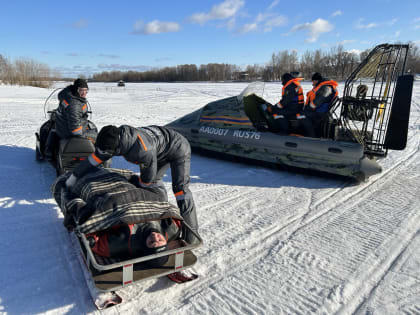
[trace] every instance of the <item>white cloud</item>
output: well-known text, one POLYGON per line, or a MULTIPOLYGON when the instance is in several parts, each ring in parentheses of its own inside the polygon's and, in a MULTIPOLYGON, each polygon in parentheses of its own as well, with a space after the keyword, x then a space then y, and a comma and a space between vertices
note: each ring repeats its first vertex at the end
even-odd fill
POLYGON ((417 17, 419 18, 415 18, 413 21, 413 24, 415 24, 414 28, 415 30, 420 29, 420 17, 417 17))
POLYGON ((354 43, 356 41, 354 40, 344 40, 338 43, 340 45, 345 45, 350 43, 354 43))
POLYGON ((229 30, 233 30, 235 26, 236 20, 234 17, 230 19, 229 19, 227 23, 226 24, 227 29, 229 30))
POLYGON ((239 29, 239 33, 246 33, 258 30, 258 24, 256 23, 249 23, 244 25, 239 29))
POLYGON ((233 17, 245 3, 243 0, 227 0, 217 5, 213 6, 209 13, 204 13, 202 12, 194 14, 190 16, 189 20, 194 23, 199 23, 197 24, 203 25, 207 22, 211 20, 219 19, 223 20, 224 19, 228 19, 233 17))
POLYGON ((393 26, 398 20, 399 19, 395 18, 391 20, 386 23, 390 26, 393 26))
POLYGON ((268 8, 268 10, 271 10, 272 9, 279 4, 280 0, 274 0, 270 5, 268 8))
POLYGON ((340 10, 338 10, 333 13, 332 14, 333 17, 337 16, 341 16, 342 15, 342 11, 340 10))
POLYGON ((348 53, 360 55, 361 51, 357 49, 352 49, 347 51, 348 53))
POLYGON ((399 37, 401 33, 401 31, 399 30, 395 32, 394 37, 399 37))
POLYGON ((355 28, 358 29, 368 29, 373 28, 379 26, 375 23, 371 23, 365 24, 363 23, 364 19, 362 18, 361 18, 357 20, 355 24, 355 28))
POLYGON ((102 53, 97 55, 100 57, 103 57, 112 59, 116 59, 120 58, 120 56, 111 54, 104 54, 102 53))
POLYGON ((134 26, 134 29, 133 34, 143 34, 147 35, 152 34, 156 34, 172 32, 176 32, 180 30, 180 26, 178 23, 174 22, 164 22, 157 20, 155 20, 144 25, 143 21, 137 21, 134 26))
POLYGON ((264 25, 264 32, 268 32, 272 30, 273 28, 282 26, 286 24, 287 22, 287 18, 283 16, 277 16, 267 20, 264 25))
POLYGON ((283 16, 280 16, 271 14, 263 13, 259 13, 255 19, 253 23, 248 23, 239 28, 239 33, 245 33, 262 30, 264 33, 272 31, 273 28, 282 26, 286 24, 287 22, 287 18, 283 16))
POLYGON ((264 33, 272 31, 273 28, 279 27, 285 25, 287 22, 287 18, 283 16, 269 12, 269 11, 280 2, 277 0, 272 2, 268 8, 262 13, 258 13, 256 17, 252 23, 248 23, 244 25, 239 29, 239 33, 246 33, 254 31, 263 31, 264 33))
POLYGON ((304 41, 311 43, 316 42, 319 36, 323 34, 324 33, 332 31, 334 28, 334 26, 326 20, 319 18, 312 23, 308 23, 296 25, 291 29, 291 32, 294 32, 302 30, 307 30, 309 33, 309 37, 304 41))

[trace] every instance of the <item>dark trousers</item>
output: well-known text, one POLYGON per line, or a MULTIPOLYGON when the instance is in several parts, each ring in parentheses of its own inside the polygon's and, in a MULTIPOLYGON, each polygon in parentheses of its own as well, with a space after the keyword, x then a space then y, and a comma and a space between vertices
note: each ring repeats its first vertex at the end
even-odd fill
POLYGON ((315 111, 311 109, 305 109, 302 114, 306 117, 302 119, 299 119, 300 123, 303 128, 304 132, 304 135, 310 137, 315 137, 320 136, 319 133, 320 126, 326 114, 327 113, 320 113, 315 111))
MULTIPOLYGON (((195 205, 191 191, 189 190, 190 174, 190 168, 191 150, 189 142, 182 135, 179 139, 175 139, 180 143, 175 153, 170 159, 163 161, 158 161, 158 169, 156 177, 157 183, 156 183, 161 189, 165 190, 162 180, 161 180, 169 167, 171 168, 172 185, 172 189, 176 197, 178 206, 180 209, 181 215, 189 226, 196 232, 198 232, 198 223, 195 205)), ((187 242, 191 243, 192 239, 186 239, 187 242)), ((193 237, 192 235, 186 237, 193 237)))
POLYGON ((290 119, 295 119, 298 112, 299 111, 295 108, 291 108, 293 107, 278 109, 280 108, 273 107, 272 111, 274 112, 272 113, 277 115, 277 117, 271 114, 271 122, 272 128, 274 132, 281 132, 288 133, 290 132, 290 128, 289 123, 290 119), (279 116, 283 116, 284 117, 279 117, 279 116))

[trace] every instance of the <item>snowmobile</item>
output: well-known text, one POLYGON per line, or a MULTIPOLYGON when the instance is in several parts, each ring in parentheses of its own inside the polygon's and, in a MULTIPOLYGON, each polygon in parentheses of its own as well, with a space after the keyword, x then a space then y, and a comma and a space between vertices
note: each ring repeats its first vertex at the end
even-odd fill
POLYGON ((317 138, 303 137, 301 132, 298 120, 290 120, 292 134, 275 133, 261 106, 269 103, 263 98, 264 82, 253 82, 239 95, 212 102, 193 112, 172 122, 167 125, 185 136, 190 142, 192 149, 207 155, 220 157, 289 169, 295 169, 354 178, 358 181, 363 181, 382 170, 376 159, 387 156, 388 150, 403 150, 406 146, 413 82, 413 76, 405 73, 405 66, 409 45, 399 45, 383 44, 375 47, 346 80, 343 96, 335 99, 330 106, 328 113, 317 131, 317 138))
POLYGON ((68 192, 64 182, 71 175, 67 173, 58 177, 52 185, 52 192, 55 199, 66 219, 71 217, 75 225, 71 235, 73 243, 79 251, 81 265, 84 270, 89 290, 97 309, 102 309, 122 302, 123 296, 117 290, 139 282, 159 277, 168 276, 173 282, 182 283, 196 279, 197 275, 191 273, 184 277, 180 272, 194 265, 197 261, 197 257, 193 254, 192 250, 202 245, 202 240, 198 234, 193 231, 180 215, 179 208, 167 202, 147 201, 140 200, 128 201, 128 197, 119 199, 121 203, 109 202, 110 195, 115 196, 125 191, 126 187, 119 186, 115 183, 122 177, 129 178, 137 175, 129 170, 100 168, 80 178, 78 184, 87 200, 90 193, 95 198, 97 207, 88 219, 81 223, 81 208, 87 203, 68 192), (126 260, 114 257, 103 257, 93 253, 90 237, 91 233, 103 231, 115 225, 139 223, 156 220, 168 220, 174 219, 182 222, 182 231, 179 237, 169 242, 167 250, 150 255, 137 257, 126 260), (146 262, 162 256, 169 256, 167 262, 159 267, 148 266, 146 262), (185 232, 193 233, 192 243, 187 243, 184 239, 185 232), (112 194, 107 194, 106 186, 108 182, 112 182, 112 194), (71 210, 77 207, 77 211, 71 210))
MULTIPOLYGON (((57 94, 63 89, 60 88, 56 89, 49 95, 44 103, 44 116, 47 120, 41 126, 35 134, 36 138, 36 142, 35 157, 37 161, 41 161, 48 160, 56 170, 57 176, 72 170, 82 161, 86 159, 89 155, 95 151, 94 139, 76 137, 65 139, 60 139, 55 131, 55 113, 57 105, 57 94), (51 149, 51 152, 47 153, 47 147, 48 143, 51 149)), ((92 132, 92 134, 97 134, 98 132, 97 128, 93 122, 88 119, 88 127, 92 132)), ((107 161, 104 167, 109 167, 111 162, 112 161, 107 161)), ((88 101, 89 110, 87 114, 91 115, 90 105, 88 101)))

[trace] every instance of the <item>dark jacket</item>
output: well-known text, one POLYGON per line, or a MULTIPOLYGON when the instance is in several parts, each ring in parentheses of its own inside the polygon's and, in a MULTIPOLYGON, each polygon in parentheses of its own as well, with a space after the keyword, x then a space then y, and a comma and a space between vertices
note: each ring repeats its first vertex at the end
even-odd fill
POLYGON ((159 221, 152 221, 144 223, 125 225, 115 226, 99 233, 93 233, 86 235, 91 244, 92 251, 100 256, 127 259, 146 255, 145 250, 145 241, 147 236, 144 232, 153 229, 158 231, 164 236, 168 243, 178 237, 180 233, 180 221, 172 219, 166 219, 159 221))
POLYGON ((68 138, 74 136, 84 136, 88 127, 88 111, 87 100, 79 96, 76 96, 73 90, 72 85, 69 85, 58 94, 59 105, 56 111, 56 131, 60 138, 68 138))
POLYGON ((294 109, 298 111, 302 109, 304 104, 304 99, 303 90, 300 84, 301 78, 295 78, 290 80, 283 86, 282 91, 282 99, 276 104, 280 108, 287 108, 294 109))
POLYGON ((324 79, 315 86, 312 90, 307 93, 307 99, 305 105, 305 110, 311 110, 320 113, 327 113, 333 100, 338 96, 337 86, 339 84, 335 81, 327 79, 324 79))
MULTIPOLYGON (((139 165, 141 173, 140 179, 142 183, 147 185, 156 181, 157 172, 160 166, 175 160, 181 159, 190 154, 189 146, 185 149, 185 143, 189 144, 186 139, 178 133, 168 128, 157 126, 152 126, 136 128, 126 125, 119 126, 119 145, 116 151, 113 155, 120 155, 130 162, 139 165)), ((88 159, 82 162, 73 172, 75 176, 79 178, 88 172, 93 167, 95 167, 112 157, 111 154, 100 151, 97 147, 95 153, 91 155, 88 159)))

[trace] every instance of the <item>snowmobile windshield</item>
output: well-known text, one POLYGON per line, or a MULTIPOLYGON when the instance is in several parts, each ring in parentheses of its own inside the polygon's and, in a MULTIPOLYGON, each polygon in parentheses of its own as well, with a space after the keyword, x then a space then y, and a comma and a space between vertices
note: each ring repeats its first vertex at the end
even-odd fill
POLYGON ((44 114, 45 118, 50 118, 51 114, 58 106, 58 94, 62 89, 63 88, 58 88, 54 90, 53 90, 46 99, 44 103, 44 114))
POLYGON ((257 81, 251 83, 237 96, 238 100, 238 102, 242 103, 244 97, 254 94, 262 98, 264 93, 265 83, 263 82, 257 81))

